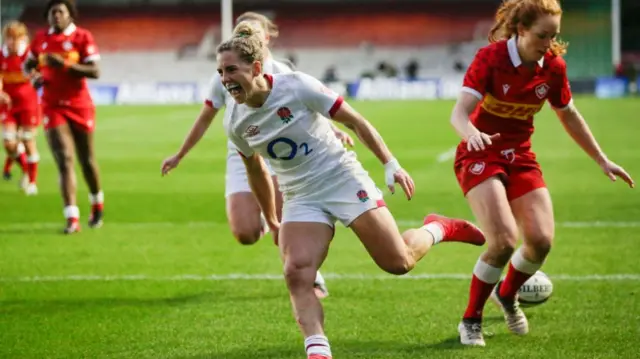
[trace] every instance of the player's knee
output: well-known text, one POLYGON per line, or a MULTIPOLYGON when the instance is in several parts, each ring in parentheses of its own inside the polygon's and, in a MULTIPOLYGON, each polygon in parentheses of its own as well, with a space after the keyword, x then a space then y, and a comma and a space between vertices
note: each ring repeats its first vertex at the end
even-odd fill
POLYGON ((235 211, 230 213, 229 214, 229 222, 231 231, 234 237, 240 244, 247 245, 255 244, 260 238, 263 232, 263 229, 259 218, 235 211))
POLYGON ((247 226, 243 226, 245 227, 240 227, 232 228, 232 234, 240 244, 245 245, 252 245, 256 243, 260 239, 261 235, 261 228, 254 228, 247 226))
POLYGON ((539 259, 544 259, 550 251, 553 243, 553 239, 554 235, 552 230, 545 230, 544 228, 540 228, 534 233, 530 233, 525 235, 525 241, 526 245, 530 247, 536 254, 539 259))
POLYGON ((516 247, 518 233, 516 228, 503 228, 491 234, 492 241, 489 244, 488 251, 495 260, 502 263, 506 263, 512 255, 516 247))
POLYGON ((415 260, 411 256, 408 255, 404 256, 396 256, 388 258, 382 261, 377 261, 377 263, 381 269, 391 274, 398 275, 403 275, 411 271, 415 265, 415 260))
POLYGON ((316 273, 316 269, 313 268, 312 261, 306 258, 291 256, 285 259, 284 272, 285 279, 290 290, 293 291, 306 288, 312 289, 316 273))
POLYGON ((61 174, 65 175, 73 171, 73 155, 67 151, 60 150, 62 151, 55 151, 54 155, 56 159, 57 166, 61 174))

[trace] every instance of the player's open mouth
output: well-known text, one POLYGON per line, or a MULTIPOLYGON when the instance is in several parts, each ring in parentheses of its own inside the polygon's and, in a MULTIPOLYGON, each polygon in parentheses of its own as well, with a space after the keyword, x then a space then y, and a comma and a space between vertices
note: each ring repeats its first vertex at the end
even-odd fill
POLYGON ((230 84, 226 85, 226 87, 227 91, 233 96, 236 96, 241 93, 242 89, 240 85, 238 84, 230 84))

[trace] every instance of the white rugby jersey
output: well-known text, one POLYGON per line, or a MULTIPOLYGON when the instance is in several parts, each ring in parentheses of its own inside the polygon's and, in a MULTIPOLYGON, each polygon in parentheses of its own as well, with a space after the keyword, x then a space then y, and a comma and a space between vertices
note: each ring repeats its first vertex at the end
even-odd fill
POLYGON ((264 76, 272 85, 272 90, 262 107, 254 108, 233 102, 226 105, 229 116, 225 116, 224 127, 229 138, 235 145, 242 156, 249 157, 256 151, 267 160, 278 178, 280 189, 284 194, 293 195, 318 186, 328 181, 334 181, 348 172, 366 173, 358 161, 354 152, 347 150, 334 134, 329 121, 319 115, 331 118, 343 103, 343 98, 333 91, 325 87, 319 80, 300 72, 291 72, 264 76))
MULTIPOLYGON (((216 72, 210 81, 210 91, 205 100, 205 104, 219 110, 224 106, 235 102, 229 93, 225 88, 222 83, 220 75, 216 72)), ((264 61, 263 68, 263 73, 271 74, 292 72, 292 69, 287 64, 277 61, 272 58, 269 58, 264 61)), ((235 151, 236 149, 232 142, 228 140, 228 149, 235 151)), ((227 116, 225 112, 225 117, 227 116)))

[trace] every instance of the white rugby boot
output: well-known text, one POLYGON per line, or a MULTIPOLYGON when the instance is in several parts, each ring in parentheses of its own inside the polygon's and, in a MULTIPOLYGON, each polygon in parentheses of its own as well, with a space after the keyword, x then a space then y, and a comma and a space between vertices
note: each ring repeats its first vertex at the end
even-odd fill
POLYGON ((458 326, 458 330, 461 344, 469 346, 478 346, 482 347, 486 346, 482 331, 482 321, 479 319, 463 319, 458 326))
POLYGON ((502 310, 508 329, 513 333, 519 335, 526 335, 529 331, 528 321, 524 313, 519 306, 517 294, 513 301, 500 297, 499 293, 502 282, 501 280, 495 287, 490 297, 493 302, 502 310))

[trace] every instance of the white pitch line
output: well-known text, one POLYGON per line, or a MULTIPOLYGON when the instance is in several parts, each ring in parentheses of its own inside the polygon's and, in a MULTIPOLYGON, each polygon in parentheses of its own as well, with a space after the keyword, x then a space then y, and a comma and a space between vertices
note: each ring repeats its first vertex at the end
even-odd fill
MULTIPOLYGON (((236 281, 240 280, 255 281, 267 281, 283 280, 283 276, 279 274, 253 274, 237 273, 235 274, 216 274, 208 275, 186 274, 170 276, 151 276, 142 274, 134 275, 82 275, 46 276, 0 277, 0 282, 29 282, 33 283, 50 282, 104 282, 137 281, 177 282, 200 281, 236 281)), ((330 280, 470 280, 470 274, 454 273, 432 274, 421 274, 398 276, 383 274, 349 274, 327 273, 323 277, 330 280)), ((552 280, 588 282, 605 281, 640 281, 640 274, 603 274, 581 275, 558 274, 549 276, 552 280)))
MULTIPOLYGON (((226 222, 214 221, 200 222, 133 222, 129 223, 123 222, 106 222, 104 226, 109 227, 127 229, 148 229, 174 227, 179 228, 187 227, 190 228, 209 228, 226 225, 226 222)), ((568 221, 564 222, 556 222, 556 227, 562 228, 640 228, 640 221, 568 221)), ((62 228, 61 222, 27 222, 23 223, 0 224, 0 233, 18 230, 25 231, 43 229, 58 229, 62 228)), ((413 227, 422 226, 422 221, 399 219, 395 222, 402 227, 413 227)))
POLYGON ((448 161, 454 158, 455 156, 456 151, 457 147, 452 147, 446 151, 441 153, 437 155, 436 159, 438 163, 443 163, 448 161))

